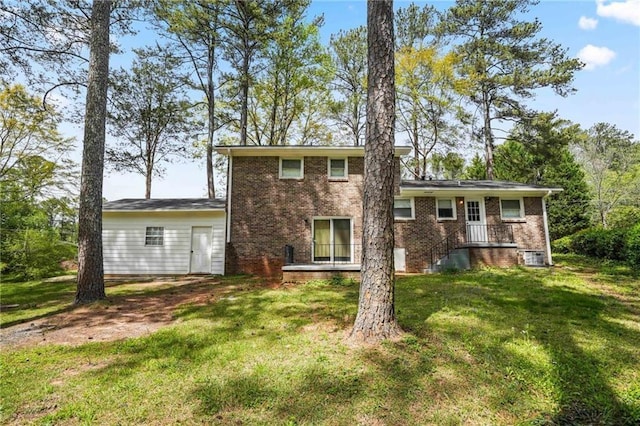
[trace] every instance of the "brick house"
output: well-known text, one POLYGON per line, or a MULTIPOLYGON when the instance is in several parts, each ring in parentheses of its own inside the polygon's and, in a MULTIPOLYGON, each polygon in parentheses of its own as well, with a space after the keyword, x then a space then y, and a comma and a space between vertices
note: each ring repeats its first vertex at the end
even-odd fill
MULTIPOLYGON (((362 231, 364 147, 276 146, 218 146, 215 151, 228 157, 225 268, 226 274, 245 273, 283 277, 287 279, 305 279, 336 274, 359 275, 362 231)), ((552 265, 544 198, 562 189, 495 181, 401 180, 399 156, 409 154, 410 147, 396 147, 394 164, 396 177, 394 210, 395 216, 395 264, 398 271, 421 272, 453 268, 467 268, 483 264, 509 267, 516 264, 552 265)))

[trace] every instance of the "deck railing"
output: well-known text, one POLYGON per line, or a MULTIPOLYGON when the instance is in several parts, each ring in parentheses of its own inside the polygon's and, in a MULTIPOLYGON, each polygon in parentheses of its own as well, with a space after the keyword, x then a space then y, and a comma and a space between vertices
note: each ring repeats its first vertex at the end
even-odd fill
POLYGON ((486 225, 479 225, 467 224, 460 227, 451 232, 439 242, 432 246, 430 253, 430 265, 434 265, 439 260, 445 257, 453 250, 467 244, 502 244, 515 242, 512 225, 508 224, 486 225))
POLYGON ((321 244, 313 242, 311 246, 311 251, 312 261, 315 263, 340 264, 359 264, 361 260, 361 244, 338 244, 334 243, 328 244, 321 244))

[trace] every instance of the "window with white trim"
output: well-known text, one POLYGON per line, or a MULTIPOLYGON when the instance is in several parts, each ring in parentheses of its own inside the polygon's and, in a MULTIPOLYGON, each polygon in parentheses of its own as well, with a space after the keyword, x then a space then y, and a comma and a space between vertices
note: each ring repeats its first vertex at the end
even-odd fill
POLYGON ((328 158, 328 176, 329 180, 348 180, 348 162, 346 158, 328 158))
POLYGON ((406 220, 410 219, 414 219, 413 204, 413 198, 395 198, 394 201, 394 205, 393 209, 394 213, 394 219, 402 219, 406 220))
POLYGON ((304 174, 304 162, 302 158, 280 158, 279 175, 280 179, 302 179, 304 174))
POLYGON ((524 215, 523 204, 522 199, 500 199, 501 217, 503 219, 523 219, 524 215))
POLYGON ((145 240, 145 246, 163 246, 164 241, 164 227, 146 227, 145 240))
POLYGON ((455 199, 451 198, 452 199, 446 198, 448 199, 437 199, 436 202, 437 219, 442 220, 456 220, 456 210, 455 199))

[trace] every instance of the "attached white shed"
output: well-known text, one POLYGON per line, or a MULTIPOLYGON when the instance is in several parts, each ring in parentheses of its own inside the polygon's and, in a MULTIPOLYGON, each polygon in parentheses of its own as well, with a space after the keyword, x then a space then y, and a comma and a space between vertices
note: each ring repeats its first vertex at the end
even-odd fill
POLYGON ((217 199, 124 199, 105 203, 103 207, 103 253, 105 274, 127 275, 132 274, 224 274, 225 258, 225 201, 217 199))

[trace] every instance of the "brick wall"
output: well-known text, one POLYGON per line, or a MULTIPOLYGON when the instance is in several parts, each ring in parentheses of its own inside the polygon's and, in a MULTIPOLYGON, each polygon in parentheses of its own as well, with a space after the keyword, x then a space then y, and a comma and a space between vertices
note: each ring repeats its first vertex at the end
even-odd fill
POLYGON ((327 157, 304 157, 304 178, 300 180, 279 179, 279 157, 233 157, 230 242, 227 249, 227 270, 231 273, 248 273, 272 276, 279 276, 284 262, 284 245, 294 246, 294 259, 296 263, 311 262, 312 222, 314 217, 352 217, 353 235, 352 243, 359 244, 361 239, 363 167, 363 158, 348 157, 348 181, 329 181, 327 174, 327 157))
MULTIPOLYGON (((456 197, 456 220, 436 220, 436 197, 416 197, 414 201, 415 209, 415 220, 395 221, 396 247, 406 248, 406 264, 407 272, 421 272, 430 266, 432 248, 452 233, 465 226, 465 206, 463 197, 456 197)), ((500 197, 487 197, 485 201, 485 210, 487 225, 511 224, 513 228, 514 238, 519 250, 536 250, 545 251, 545 238, 542 205, 542 199, 538 197, 525 197, 523 200, 525 215, 524 219, 512 221, 502 220, 500 212, 500 197)), ((507 266, 516 264, 519 260, 514 249, 493 249, 491 250, 475 250, 472 254, 472 265, 485 264, 497 266, 507 266)), ((461 232, 459 239, 461 243, 464 236, 461 232)))
MULTIPOLYGON (((348 181, 330 181, 327 175, 327 157, 304 157, 304 178, 300 180, 279 179, 279 157, 234 157, 232 163, 232 195, 230 201, 231 216, 230 241, 227 245, 226 267, 227 273, 246 273, 277 277, 282 275, 281 269, 284 264, 284 245, 293 245, 295 263, 311 263, 312 225, 314 217, 351 217, 353 230, 352 244, 360 245, 362 237, 362 203, 364 162, 362 157, 348 157, 348 181)), ((396 247, 405 248, 407 272, 421 272, 429 266, 432 247, 465 224, 464 197, 455 197, 457 220, 440 221, 436 220, 436 199, 432 197, 416 197, 414 201, 415 209, 415 220, 395 220, 396 247)), ((541 197, 524 197, 525 220, 511 222, 518 247, 524 250, 545 250, 541 197)), ((499 197, 486 198, 485 207, 488 224, 501 224, 499 197)), ((400 161, 396 158, 395 169, 396 182, 400 180, 400 161)))
POLYGON ((396 220, 394 226, 396 247, 406 248, 406 266, 407 272, 421 272, 429 267, 432 247, 439 243, 450 234, 465 224, 465 216, 463 198, 456 198, 456 220, 437 220, 435 197, 414 197, 415 215, 415 220, 396 220))

